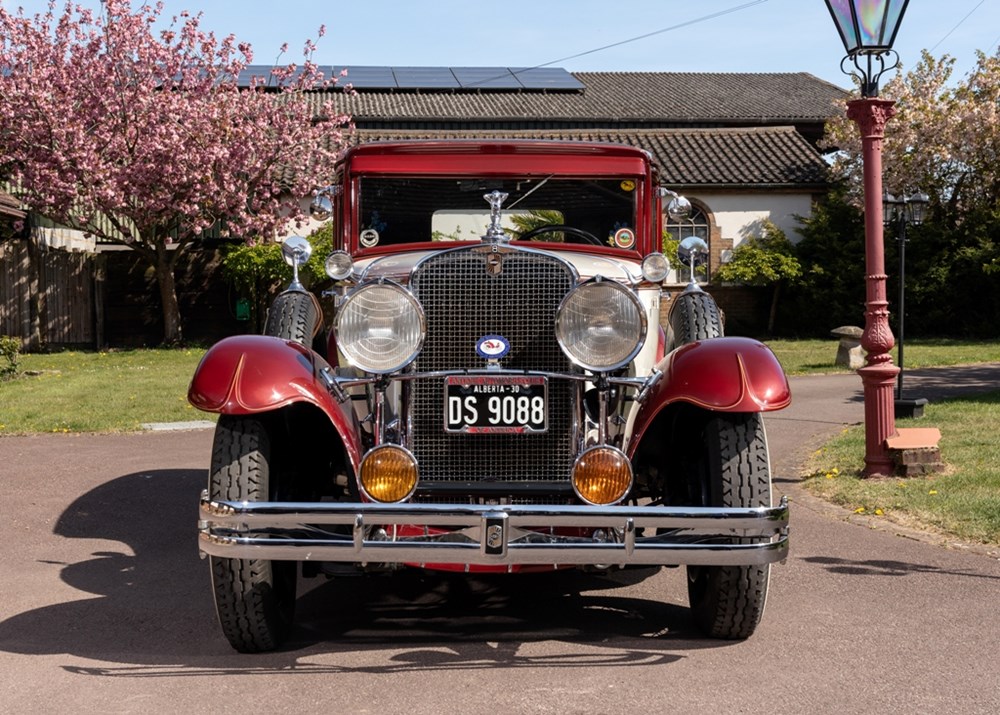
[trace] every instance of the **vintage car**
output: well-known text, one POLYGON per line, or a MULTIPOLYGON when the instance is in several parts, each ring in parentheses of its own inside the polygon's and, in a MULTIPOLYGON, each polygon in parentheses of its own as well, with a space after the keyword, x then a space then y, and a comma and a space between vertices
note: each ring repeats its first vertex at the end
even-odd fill
MULTIPOLYGON (((686 565, 692 618, 707 636, 737 640, 751 636, 764 610, 770 564, 787 556, 787 503, 772 504, 770 469, 762 413, 783 408, 791 401, 786 376, 769 348, 751 339, 725 336, 717 303, 693 279, 703 241, 682 241, 692 281, 666 289, 671 263, 662 252, 664 211, 679 218, 691 204, 663 187, 647 151, 603 143, 528 141, 424 141, 363 144, 345 153, 333 183, 319 192, 316 215, 334 220, 335 250, 326 260, 334 309, 322 317, 319 301, 296 279, 271 307, 264 335, 228 337, 209 349, 193 377, 188 398, 200 410, 218 413, 208 486, 200 501, 200 550, 209 556, 218 618, 233 648, 250 653, 276 648, 290 629, 299 575, 339 577, 408 568, 510 573, 567 568, 607 569, 686 565)), ((309 242, 293 236, 282 248, 296 268, 309 257, 309 242)))

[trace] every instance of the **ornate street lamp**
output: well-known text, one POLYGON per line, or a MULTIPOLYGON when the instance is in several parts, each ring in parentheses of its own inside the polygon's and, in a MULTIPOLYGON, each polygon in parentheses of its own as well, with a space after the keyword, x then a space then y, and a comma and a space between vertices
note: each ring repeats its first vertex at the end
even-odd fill
POLYGON ((888 321, 888 302, 886 298, 882 211, 882 144, 886 122, 894 115, 894 102, 878 99, 878 82, 883 74, 897 65, 896 54, 891 48, 909 0, 825 0, 848 53, 841 64, 841 69, 859 79, 862 98, 847 102, 847 117, 858 124, 862 140, 863 180, 865 203, 866 293, 865 328, 860 342, 867 353, 866 366, 858 370, 864 387, 866 450, 864 472, 866 476, 892 474, 893 466, 885 440, 896 434, 893 397, 893 388, 899 369, 892 364, 891 350, 895 342, 888 321), (847 62, 854 67, 846 70, 847 62))
POLYGON ((899 293, 897 326, 898 330, 898 364, 899 372, 896 386, 895 407, 894 412, 896 417, 920 417, 928 400, 921 398, 904 400, 902 395, 904 371, 905 285, 905 249, 907 240, 906 231, 908 225, 919 226, 923 221, 929 201, 928 194, 917 192, 897 198, 885 191, 882 198, 884 226, 895 226, 897 240, 899 244, 899 293))

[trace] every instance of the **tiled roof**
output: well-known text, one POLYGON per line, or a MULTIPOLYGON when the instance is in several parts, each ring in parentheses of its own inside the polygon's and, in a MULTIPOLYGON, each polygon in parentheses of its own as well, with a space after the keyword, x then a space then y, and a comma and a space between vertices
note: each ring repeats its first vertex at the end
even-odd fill
POLYGON ((826 164, 818 152, 792 127, 759 127, 754 128, 703 129, 664 129, 526 130, 522 131, 478 130, 357 130, 352 137, 352 142, 446 139, 541 139, 610 142, 640 147, 650 152, 661 169, 661 182, 677 189, 698 187, 725 188, 783 188, 811 190, 825 186, 826 164))
POLYGON ((338 90, 311 95, 317 106, 330 99, 337 111, 351 114, 360 128, 374 121, 380 126, 401 121, 418 122, 539 122, 622 124, 627 126, 648 125, 750 124, 757 125, 792 124, 803 122, 823 122, 835 114, 834 101, 846 97, 845 90, 806 73, 687 73, 585 72, 572 74, 586 86, 581 92, 495 91, 358 91, 355 95, 338 90))

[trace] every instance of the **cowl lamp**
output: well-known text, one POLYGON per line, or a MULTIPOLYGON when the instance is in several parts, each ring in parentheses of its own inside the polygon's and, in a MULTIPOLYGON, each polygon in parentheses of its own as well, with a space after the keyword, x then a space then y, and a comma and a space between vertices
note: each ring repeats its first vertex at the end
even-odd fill
POLYGON ((841 63, 842 71, 859 79, 862 98, 847 102, 847 116, 859 126, 862 145, 863 181, 865 213, 865 282, 866 286, 865 323, 861 344, 867 354, 865 366, 858 370, 864 389, 865 421, 865 476, 892 475, 894 466, 887 444, 888 438, 896 436, 893 390, 899 370, 892 362, 891 350, 895 343, 889 324, 883 240, 882 171, 882 148, 885 126, 894 113, 894 101, 878 99, 878 82, 883 73, 898 66, 898 55, 891 49, 909 0, 825 0, 847 52, 841 63))

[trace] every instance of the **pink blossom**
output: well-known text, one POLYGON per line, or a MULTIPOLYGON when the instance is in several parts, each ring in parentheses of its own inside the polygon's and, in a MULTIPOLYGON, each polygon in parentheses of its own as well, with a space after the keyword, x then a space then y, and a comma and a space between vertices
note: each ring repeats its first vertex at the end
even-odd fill
MULTIPOLYGON (((69 4, 58 18, 51 12, 29 18, 0 6, 0 65, 11 70, 0 75, 0 151, 13 184, 23 187, 18 196, 29 209, 72 227, 99 215, 108 219, 88 228, 100 237, 132 246, 152 259, 161 278, 172 268, 171 258, 160 250, 174 229, 178 254, 223 215, 233 233, 244 237, 269 236, 300 216, 298 197, 307 196, 314 186, 327 184, 333 172, 333 148, 340 146, 339 130, 348 118, 328 113, 329 121, 315 122, 306 93, 323 84, 319 70, 307 55, 301 71, 292 63, 275 73, 290 79, 282 94, 236 89, 235 80, 252 59, 251 47, 229 36, 221 40, 200 29, 200 15, 182 12, 165 31, 155 31, 163 6, 142 5, 133 10, 128 0, 105 0, 99 16, 69 4), (285 167, 296 168, 294 185, 276 193, 285 167)), ((164 295, 163 301, 168 340, 180 337, 174 296, 164 295)))

